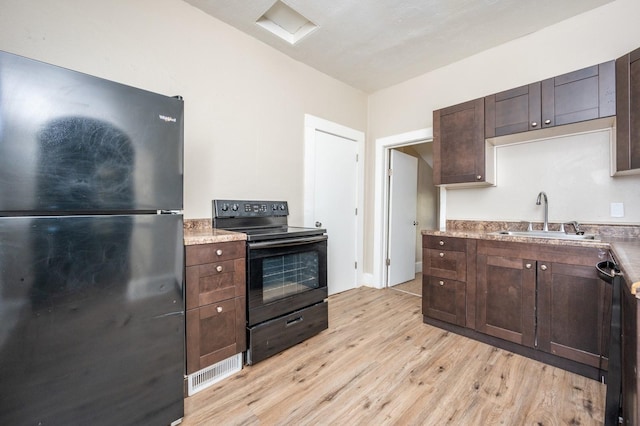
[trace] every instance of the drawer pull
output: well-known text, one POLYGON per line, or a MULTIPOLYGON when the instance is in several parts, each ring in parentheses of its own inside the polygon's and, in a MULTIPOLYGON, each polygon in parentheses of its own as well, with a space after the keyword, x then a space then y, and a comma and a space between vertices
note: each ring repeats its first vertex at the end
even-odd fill
POLYGON ((288 327, 296 324, 303 321, 303 316, 302 316, 289 320, 286 321, 286 327, 288 327))
POLYGON ((440 246, 444 246, 445 244, 446 243, 442 240, 440 240, 439 243, 440 246))
POLYGON ((217 273, 218 272, 222 272, 223 271, 223 267, 220 265, 219 264, 216 268, 217 273))
POLYGON ((530 269, 532 268, 532 264, 528 263, 525 265, 526 269, 530 269))
POLYGON ((216 255, 219 256, 220 256, 224 253, 223 252, 221 249, 217 249, 216 251, 216 255))
POLYGON ((444 281, 439 281, 439 285, 442 286, 444 285, 444 281))
POLYGON ((542 271, 546 271, 547 270, 547 266, 543 264, 543 265, 540 266, 540 268, 542 271))
POLYGON ((224 309, 220 306, 219 305, 216 309, 218 313, 221 313, 223 310, 224 309))
POLYGON ((439 255, 441 258, 444 257, 444 253, 442 252, 440 252, 439 255))

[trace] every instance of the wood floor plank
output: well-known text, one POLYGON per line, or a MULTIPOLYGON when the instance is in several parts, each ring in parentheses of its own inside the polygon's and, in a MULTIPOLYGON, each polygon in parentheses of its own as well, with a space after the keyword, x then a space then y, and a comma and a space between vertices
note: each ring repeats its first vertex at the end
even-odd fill
POLYGON ((565 424, 598 425, 602 423, 606 387, 600 383, 422 323, 421 298, 391 289, 379 290, 362 287, 329 297, 329 329, 294 347, 252 366, 247 366, 240 372, 186 399, 184 425, 451 425, 524 424, 557 425, 565 424))

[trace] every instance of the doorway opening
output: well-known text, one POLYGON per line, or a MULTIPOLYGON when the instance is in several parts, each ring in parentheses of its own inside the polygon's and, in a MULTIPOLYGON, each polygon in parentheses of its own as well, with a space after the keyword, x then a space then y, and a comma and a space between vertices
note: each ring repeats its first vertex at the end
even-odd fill
POLYGON ((442 223, 444 216, 443 207, 443 198, 446 194, 444 189, 433 186, 432 177, 432 142, 433 138, 432 129, 428 128, 376 140, 375 163, 375 184, 374 241, 374 263, 373 280, 376 288, 385 288, 390 286, 387 261, 391 244, 389 230, 390 203, 393 198, 390 193, 390 180, 388 174, 388 167, 392 150, 403 151, 418 158, 419 163, 416 217, 417 222, 414 242, 416 249, 414 283, 408 283, 409 292, 414 293, 419 282, 422 268, 421 229, 443 229, 442 223))

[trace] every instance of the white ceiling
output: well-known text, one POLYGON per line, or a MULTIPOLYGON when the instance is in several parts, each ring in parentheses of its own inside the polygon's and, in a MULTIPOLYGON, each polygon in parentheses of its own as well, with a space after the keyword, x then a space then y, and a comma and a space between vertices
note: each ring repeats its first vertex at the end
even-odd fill
POLYGON ((292 46, 255 23, 277 0, 184 0, 210 15, 269 45, 291 57, 352 86, 369 93, 382 89, 533 32, 607 3, 614 0, 347 0, 284 0, 282 1, 320 27, 292 46))

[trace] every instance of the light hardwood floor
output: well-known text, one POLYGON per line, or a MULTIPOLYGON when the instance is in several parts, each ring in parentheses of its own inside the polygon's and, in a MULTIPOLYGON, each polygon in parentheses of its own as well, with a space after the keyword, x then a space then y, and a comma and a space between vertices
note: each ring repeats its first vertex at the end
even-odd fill
POLYGON ((390 287, 395 290, 406 292, 418 296, 422 296, 422 273, 417 273, 414 279, 410 281, 403 283, 390 287))
POLYGON ((421 298, 406 293, 389 289, 379 290, 362 287, 329 297, 329 329, 298 345, 253 366, 247 366, 240 372, 185 400, 184 425, 533 425, 602 425, 605 387, 600 383, 422 323, 421 298))

